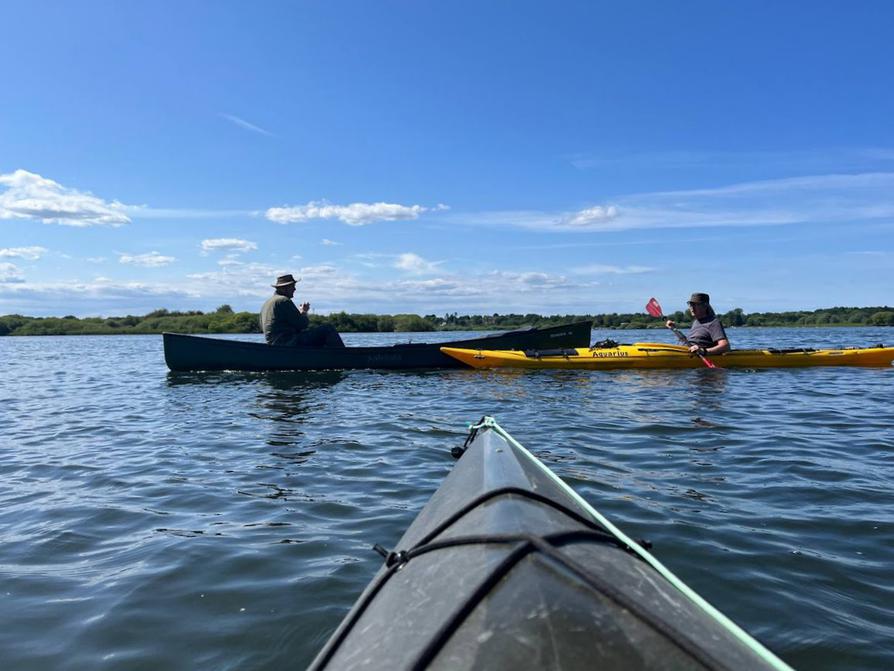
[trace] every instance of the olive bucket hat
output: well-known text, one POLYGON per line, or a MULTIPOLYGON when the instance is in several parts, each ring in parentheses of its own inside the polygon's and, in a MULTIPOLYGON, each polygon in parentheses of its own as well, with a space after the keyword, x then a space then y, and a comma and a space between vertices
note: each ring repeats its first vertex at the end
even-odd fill
POLYGON ((295 279, 292 274, 286 274, 277 277, 276 282, 272 286, 276 288, 295 284, 300 281, 295 279))

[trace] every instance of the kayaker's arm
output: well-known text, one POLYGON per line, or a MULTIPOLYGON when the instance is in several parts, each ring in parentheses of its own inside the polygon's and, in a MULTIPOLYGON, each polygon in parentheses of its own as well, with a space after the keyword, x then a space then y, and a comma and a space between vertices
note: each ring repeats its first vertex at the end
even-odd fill
POLYGON ((696 346, 694 351, 692 347, 691 341, 676 328, 676 323, 665 316, 661 307, 657 300, 653 296, 646 305, 647 312, 654 317, 666 320, 666 325, 676 336, 681 343, 685 345, 690 345, 690 352, 698 356, 708 368, 714 368, 716 367, 706 355, 699 351, 700 347, 696 346))
POLYGON ((715 355, 724 353, 731 350, 728 339, 720 339, 713 345, 707 348, 696 344, 691 344, 689 347, 689 351, 694 354, 698 354, 702 356, 707 355, 715 355))

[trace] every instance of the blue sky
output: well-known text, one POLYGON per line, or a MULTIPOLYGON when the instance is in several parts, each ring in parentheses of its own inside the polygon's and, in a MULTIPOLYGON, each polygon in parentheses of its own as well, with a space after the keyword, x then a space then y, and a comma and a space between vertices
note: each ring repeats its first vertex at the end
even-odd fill
POLYGON ((298 296, 319 311, 460 313, 641 311, 651 295, 673 310, 693 291, 708 291, 718 309, 777 310, 894 303, 894 89, 892 83, 894 4, 887 2, 611 3, 437 2, 51 2, 5 3, 0 57, 6 65, 0 95, 0 315, 135 315, 157 308, 211 310, 223 303, 256 311, 277 273, 301 275, 298 296))

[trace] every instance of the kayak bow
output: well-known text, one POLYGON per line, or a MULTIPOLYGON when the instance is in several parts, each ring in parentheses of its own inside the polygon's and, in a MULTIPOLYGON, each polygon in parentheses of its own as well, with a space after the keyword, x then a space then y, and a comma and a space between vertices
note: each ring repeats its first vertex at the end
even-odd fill
POLYGON ((460 460, 403 536, 383 566, 313 662, 311 669, 642 669, 790 669, 781 660, 700 597, 640 545, 622 533, 490 418, 472 427, 464 448, 454 448, 460 460))
MULTIPOLYGON (((602 347, 515 351, 474 349, 442 347, 441 351, 469 366, 480 368, 510 367, 517 368, 615 369, 699 368, 703 365, 699 359, 692 356, 686 346, 661 343, 635 343, 630 345, 620 344, 602 347)), ((733 350, 721 355, 714 355, 713 362, 719 368, 756 368, 834 366, 890 366, 894 358, 894 347, 879 346, 867 348, 830 349, 763 349, 733 350)))

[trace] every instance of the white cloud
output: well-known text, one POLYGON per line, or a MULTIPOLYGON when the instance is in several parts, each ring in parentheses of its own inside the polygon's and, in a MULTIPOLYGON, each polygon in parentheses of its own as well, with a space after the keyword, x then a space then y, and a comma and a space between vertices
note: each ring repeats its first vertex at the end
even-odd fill
POLYGON ((105 257, 89 257, 85 260, 90 263, 97 264, 105 263, 108 259, 105 257))
POLYGON ((399 297, 402 304, 414 306, 422 312, 459 309, 464 311, 489 313, 498 310, 502 312, 547 312, 551 309, 566 309, 568 299, 579 300, 580 293, 586 293, 592 290, 594 284, 570 282, 565 276, 536 271, 517 272, 493 271, 479 276, 448 276, 419 280, 403 280, 384 284, 381 288, 382 293, 378 299, 399 297), (551 305, 546 311, 537 305, 551 305))
POLYGON ((273 136, 272 133, 235 115, 220 113, 221 117, 240 127, 253 132, 267 136, 273 136))
POLYGON ((6 262, 0 262, 0 283, 21 283, 25 281, 24 277, 20 269, 14 264, 6 262))
POLYGON ((591 264, 589 265, 573 268, 571 272, 584 275, 614 274, 619 275, 648 273, 656 270, 651 267, 635 265, 624 266, 620 266, 600 264, 591 264))
POLYGON ((155 251, 147 253, 134 255, 130 254, 119 254, 119 262, 123 264, 130 264, 145 267, 159 267, 167 265, 175 261, 175 257, 161 255, 155 251))
POLYGON ((39 246, 30 246, 28 247, 4 248, 0 248, 0 258, 21 258, 27 260, 37 260, 48 251, 46 248, 39 246))
POLYGON ((322 238, 321 244, 325 246, 339 246, 343 244, 343 243, 338 242, 328 239, 324 238, 323 240, 322 238))
POLYGON ((218 304, 225 302, 235 304, 237 299, 242 299, 249 310, 258 310, 262 301, 272 293, 271 285, 277 276, 290 272, 302 281, 298 286, 298 299, 302 302, 309 299, 315 307, 331 299, 348 302, 356 301, 358 306, 363 305, 364 297, 373 292, 368 282, 363 282, 340 272, 336 267, 329 265, 305 266, 300 268, 276 266, 259 263, 247 263, 234 261, 216 271, 188 274, 186 284, 205 298, 214 297, 209 301, 218 304))
POLYGON ((49 223, 80 227, 96 225, 120 226, 131 222, 126 212, 126 206, 116 201, 108 202, 89 193, 65 187, 54 181, 19 168, 11 174, 0 174, 0 187, 7 187, 0 195, 0 219, 31 219, 49 223))
POLYGON ((608 232, 639 229, 772 226, 804 223, 817 224, 875 220, 894 217, 894 172, 845 175, 822 175, 734 184, 716 188, 633 194, 613 198, 611 205, 597 205, 574 212, 504 211, 454 214, 449 220, 462 224, 508 226, 547 231, 608 232))
POLYGON ((614 219, 618 216, 619 212, 616 206, 611 205, 607 206, 597 206, 585 209, 573 214, 565 219, 564 224, 572 228, 587 228, 614 219))
POLYGON ((205 294, 225 297, 229 295, 257 297, 268 295, 271 291, 271 285, 277 276, 294 271, 295 270, 256 262, 244 262, 233 258, 229 258, 219 263, 220 268, 216 271, 188 274, 187 278, 192 281, 196 291, 205 294))
POLYGON ((217 238, 213 239, 206 239, 201 242, 201 246, 203 253, 208 253, 214 251, 224 251, 237 253, 240 252, 247 252, 257 250, 257 244, 253 242, 241 239, 231 238, 217 238))
POLYGON ((513 290, 522 290, 527 291, 530 287, 545 288, 559 287, 570 285, 564 276, 535 271, 520 272, 502 271, 493 271, 486 276, 497 285, 502 285, 508 288, 515 287, 513 290))
POLYGON ((299 268, 276 266, 260 263, 248 263, 231 259, 227 264, 215 271, 190 274, 186 276, 200 293, 218 296, 224 301, 228 296, 250 297, 254 301, 272 293, 271 285, 277 276, 287 273, 291 273, 301 280, 298 289, 299 295, 314 301, 320 296, 336 296, 352 300, 369 288, 369 282, 361 282, 339 271, 337 267, 327 264, 304 266, 299 268))
MULTIPOLYGON (((295 223, 318 219, 336 219, 353 226, 360 226, 380 221, 413 220, 431 209, 418 205, 404 205, 381 202, 373 203, 354 203, 347 205, 330 204, 324 201, 311 201, 305 205, 268 208, 265 215, 268 220, 278 223, 295 223)), ((440 205, 435 209, 439 210, 445 207, 440 205)))
POLYGON ((457 279, 447 278, 434 278, 425 280, 406 280, 399 283, 393 288, 412 302, 419 302, 421 298, 431 296, 467 298, 483 294, 483 288, 479 286, 470 286, 457 279))
POLYGON ((325 264, 314 266, 307 266, 300 268, 298 275, 304 279, 323 276, 330 276, 337 273, 338 269, 334 266, 325 264))
POLYGON ((417 274, 428 273, 435 271, 442 262, 431 262, 414 253, 404 253, 399 255, 393 265, 395 268, 417 274))

